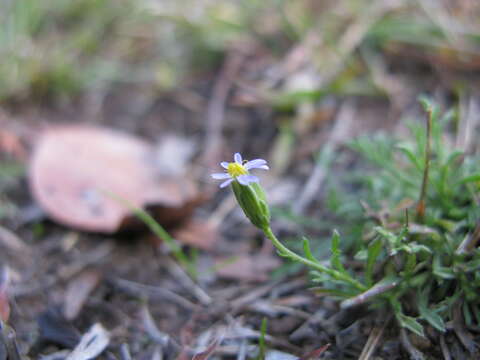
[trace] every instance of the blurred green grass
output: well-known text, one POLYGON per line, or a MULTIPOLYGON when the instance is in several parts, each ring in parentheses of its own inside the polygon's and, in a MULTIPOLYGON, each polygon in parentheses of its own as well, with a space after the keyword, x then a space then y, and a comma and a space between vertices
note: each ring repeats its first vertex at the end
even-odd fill
MULTIPOLYGON (((234 3, 213 4, 204 10, 190 1, 179 4, 165 1, 159 3, 131 0, 110 1, 106 0, 50 0, 44 1, 26 0, 3 2, 0 17, 0 53, 3 57, 0 66, 0 99, 12 98, 55 98, 74 95, 80 92, 101 86, 108 86, 115 82, 144 83, 163 88, 170 88, 189 75, 216 64, 231 37, 245 30, 248 21, 237 8, 232 8, 234 3)), ((254 11, 252 2, 244 11, 254 11)))
POLYGON ((12 96, 54 96, 69 95, 91 86, 104 79, 110 79, 119 59, 108 60, 109 48, 119 45, 111 41, 116 32, 130 25, 125 20, 131 17, 132 4, 124 1, 114 2, 99 0, 87 0, 75 1, 55 0, 42 2, 27 0, 25 1, 12 1, 2 5, 7 8, 2 17, 3 29, 0 33, 0 47, 3 61, 0 65, 0 78, 3 85, 0 91, 0 98, 12 96))
POLYGON ((389 44, 408 44, 424 49, 435 56, 435 52, 449 50, 472 56, 480 56, 480 28, 473 20, 480 9, 466 1, 459 1, 454 5, 438 1, 427 6, 406 0, 379 2, 359 0, 322 1, 302 0, 292 2, 284 0, 216 1, 86 0, 31 0, 13 1, 2 1, 0 15, 0 84, 0 100, 15 98, 26 99, 67 98, 94 88, 111 86, 117 82, 138 83, 150 85, 161 90, 174 88, 201 71, 214 71, 225 53, 232 45, 240 43, 259 44, 270 51, 276 61, 281 63, 296 45, 311 46, 310 65, 333 86, 325 88, 323 83, 317 85, 317 90, 298 92, 282 91, 271 98, 274 104, 283 105, 311 99, 316 100, 325 93, 366 94, 376 96, 382 93, 372 89, 368 71, 356 49, 366 47, 382 55, 389 44), (316 38, 313 45, 307 45, 312 35, 316 38))

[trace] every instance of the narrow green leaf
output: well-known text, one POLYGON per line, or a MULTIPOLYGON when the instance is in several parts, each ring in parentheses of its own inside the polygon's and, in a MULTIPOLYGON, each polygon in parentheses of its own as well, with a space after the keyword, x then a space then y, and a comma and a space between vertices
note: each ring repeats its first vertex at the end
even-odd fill
POLYGON ((423 327, 416 319, 416 318, 405 315, 401 313, 396 313, 396 317, 399 322, 401 326, 405 328, 422 337, 424 337, 424 331, 423 327))
POLYGON ((464 271, 469 272, 475 272, 477 275, 479 268, 480 270, 480 259, 475 259, 468 262, 465 262, 462 267, 463 267, 464 271))
POLYGON ((306 258, 311 261, 316 262, 318 262, 313 255, 311 251, 308 238, 304 237, 302 239, 303 250, 306 258))
POLYGON ((331 251, 332 255, 330 260, 332 268, 333 268, 341 272, 346 273, 346 271, 341 261, 341 260, 340 237, 338 231, 334 230, 331 241, 331 251))
POLYGON ((406 256, 406 262, 404 268, 404 272, 406 277, 407 276, 410 278, 411 275, 413 275, 414 270, 417 264, 417 258, 415 254, 415 253, 412 252, 406 256))
POLYGON ((421 317, 425 320, 436 329, 442 332, 445 332, 445 324, 441 316, 435 311, 429 308, 427 303, 428 301, 428 295, 425 293, 420 293, 417 297, 418 309, 421 317))
POLYGON ((259 353, 257 357, 256 356, 256 360, 263 360, 265 359, 266 351, 266 343, 265 341, 267 329, 267 320, 268 319, 264 318, 262 320, 260 332, 259 343, 259 353))
POLYGON ((370 287, 373 283, 373 273, 375 264, 378 257, 379 256, 382 249, 382 243, 380 239, 375 239, 370 245, 369 243, 368 251, 366 268, 365 273, 365 280, 366 284, 370 287))
POLYGON ((402 145, 398 146, 397 145, 397 149, 401 151, 415 167, 417 170, 422 171, 422 166, 419 159, 413 152, 413 151, 404 146, 400 146, 402 145))
POLYGON ((396 297, 391 296, 388 300, 397 320, 401 326, 410 330, 416 334, 423 337, 424 335, 423 326, 414 318, 403 314, 402 307, 400 302, 396 297))
POLYGON ((448 311, 457 303, 458 299, 464 296, 463 291, 462 291, 457 288, 457 289, 454 290, 454 295, 447 297, 443 300, 437 304, 437 311, 441 312, 448 311))
POLYGON ((453 279, 455 278, 455 274, 452 268, 448 268, 441 265, 440 258, 440 256, 434 256, 433 263, 432 262, 433 268, 433 274, 443 279, 453 279))
POLYGON ((463 178, 458 181, 455 185, 459 185, 474 182, 476 182, 480 181, 480 173, 477 173, 470 175, 463 178))
POLYGON ((425 282, 431 278, 431 274, 427 272, 422 272, 424 273, 421 273, 411 277, 409 280, 409 285, 412 287, 421 287, 425 282))
POLYGON ((459 150, 455 150, 449 155, 445 163, 445 165, 447 168, 451 168, 453 167, 455 162, 460 156, 464 155, 464 152, 459 150))
POLYGON ((465 324, 468 326, 471 326, 473 321, 473 318, 468 303, 463 303, 462 310, 464 317, 465 324))
POLYGON ((280 249, 277 249, 276 251, 279 256, 282 257, 292 260, 297 260, 294 258, 289 254, 285 252, 280 249))
POLYGON ((411 252, 414 253, 425 252, 423 253, 431 254, 432 252, 432 250, 428 247, 424 245, 416 243, 410 243, 409 246, 411 252))
POLYGON ((374 231, 378 233, 383 238, 387 241, 388 247, 387 251, 390 256, 391 256, 395 255, 397 251, 397 247, 399 243, 399 238, 393 233, 382 227, 378 226, 374 228, 374 231))
POLYGON ((354 255, 354 259, 358 261, 362 261, 362 262, 367 260, 368 254, 368 253, 367 249, 361 249, 354 255))
POLYGON ((342 298, 350 298, 355 296, 359 294, 358 293, 353 291, 346 291, 335 289, 331 289, 319 287, 314 287, 309 289, 315 293, 315 294, 319 296, 326 295, 334 297, 342 298))

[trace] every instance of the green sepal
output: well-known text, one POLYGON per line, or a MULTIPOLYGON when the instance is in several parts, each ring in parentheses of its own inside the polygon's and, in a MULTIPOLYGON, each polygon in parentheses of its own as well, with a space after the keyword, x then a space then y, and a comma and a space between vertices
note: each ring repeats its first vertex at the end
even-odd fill
POLYGON ((270 226, 270 211, 266 201, 265 193, 262 188, 258 183, 254 183, 247 185, 242 185, 236 181, 232 181, 232 189, 239 205, 243 210, 245 214, 252 224, 261 229, 264 229, 270 226))

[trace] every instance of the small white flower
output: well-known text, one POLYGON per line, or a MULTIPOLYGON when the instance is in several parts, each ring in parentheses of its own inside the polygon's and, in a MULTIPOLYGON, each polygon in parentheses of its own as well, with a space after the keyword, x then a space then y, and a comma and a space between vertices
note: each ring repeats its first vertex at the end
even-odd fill
POLYGON ((259 180, 256 176, 249 174, 249 170, 258 169, 269 170, 269 167, 267 165, 267 161, 262 159, 257 159, 249 161, 244 161, 239 153, 235 153, 234 158, 234 162, 221 162, 220 165, 227 170, 223 173, 217 173, 211 174, 211 178, 219 180, 227 180, 220 184, 220 188, 223 188, 227 186, 236 179, 241 185, 247 185, 254 182, 259 182, 259 180))

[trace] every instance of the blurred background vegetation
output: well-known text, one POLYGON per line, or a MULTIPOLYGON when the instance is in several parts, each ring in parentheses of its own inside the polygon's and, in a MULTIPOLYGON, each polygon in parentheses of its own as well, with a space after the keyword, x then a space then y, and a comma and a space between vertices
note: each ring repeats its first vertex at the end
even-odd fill
POLYGON ((475 0, 453 1, 423 1, 401 0, 372 1, 360 0, 324 1, 304 0, 297 1, 275 0, 224 1, 124 0, 44 0, 2 0, 0 16, 0 99, 64 100, 93 89, 107 89, 119 83, 140 84, 161 91, 170 90, 187 83, 203 72, 216 69, 228 49, 234 47, 254 47, 262 49, 266 72, 262 73, 264 91, 275 89, 267 98, 277 104, 291 106, 302 100, 316 99, 327 93, 347 94, 356 93, 378 96, 396 96, 398 85, 385 70, 384 56, 391 58, 407 58, 435 67, 439 66, 464 71, 478 70, 480 66, 480 8, 475 0), (300 67, 309 79, 295 78, 294 84, 278 88, 278 80, 290 81, 300 67))

